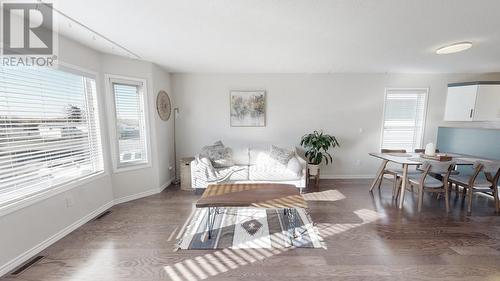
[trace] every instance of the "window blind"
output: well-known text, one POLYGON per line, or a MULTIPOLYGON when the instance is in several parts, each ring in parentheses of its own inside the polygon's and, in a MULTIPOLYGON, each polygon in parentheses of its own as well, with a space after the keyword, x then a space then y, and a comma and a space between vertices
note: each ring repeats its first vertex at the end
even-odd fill
POLYGON ((94 79, 80 75, 49 68, 8 67, 2 66, 0 72, 0 204, 2 204, 41 192, 60 184, 103 171, 103 164, 96 96, 96 84, 94 79))
POLYGON ((146 131, 145 126, 144 101, 140 84, 128 84, 113 82, 112 84, 113 88, 115 103, 116 124, 118 147, 118 166, 128 166, 147 162, 146 131))
POLYGON ((408 89, 390 89, 386 91, 382 138, 382 148, 391 149, 405 149, 409 152, 417 148, 422 148, 422 142, 425 119, 427 89, 418 90, 408 89))

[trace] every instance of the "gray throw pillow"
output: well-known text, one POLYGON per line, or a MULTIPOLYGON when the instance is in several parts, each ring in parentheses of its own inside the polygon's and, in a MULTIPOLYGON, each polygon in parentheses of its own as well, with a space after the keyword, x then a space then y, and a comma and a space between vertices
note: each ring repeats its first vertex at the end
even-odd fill
POLYGON ((234 163, 232 159, 232 152, 231 148, 227 147, 223 147, 225 148, 218 148, 210 151, 209 157, 211 160, 214 167, 218 168, 225 167, 229 167, 234 165, 234 163))
POLYGON ((210 159, 214 167, 218 168, 225 167, 229 167, 234 165, 232 158, 232 151, 229 147, 225 147, 221 141, 217 141, 212 145, 210 145, 203 147, 200 156, 210 159))
POLYGON ((272 144, 271 149, 269 156, 273 159, 284 165, 287 165, 288 161, 293 157, 295 153, 292 151, 282 148, 273 145, 272 144))
POLYGON ((203 147, 201 151, 200 156, 208 158, 210 158, 210 153, 212 150, 221 149, 225 147, 221 141, 217 141, 212 145, 208 145, 203 147))

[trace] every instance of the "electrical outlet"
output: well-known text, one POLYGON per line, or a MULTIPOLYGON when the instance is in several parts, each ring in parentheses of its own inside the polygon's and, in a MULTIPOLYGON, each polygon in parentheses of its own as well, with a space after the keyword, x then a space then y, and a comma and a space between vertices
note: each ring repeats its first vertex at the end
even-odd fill
POLYGON ((359 128, 359 132, 361 135, 364 131, 363 128, 359 128))
POLYGON ((361 160, 356 160, 356 165, 359 166, 361 165, 361 160))

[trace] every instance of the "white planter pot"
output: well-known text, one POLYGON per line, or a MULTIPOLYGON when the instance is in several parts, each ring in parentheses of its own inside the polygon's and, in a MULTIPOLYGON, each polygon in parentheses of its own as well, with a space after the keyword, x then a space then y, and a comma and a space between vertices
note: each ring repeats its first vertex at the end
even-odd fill
POLYGON ((314 176, 318 174, 319 169, 319 165, 309 164, 308 165, 309 175, 314 176))

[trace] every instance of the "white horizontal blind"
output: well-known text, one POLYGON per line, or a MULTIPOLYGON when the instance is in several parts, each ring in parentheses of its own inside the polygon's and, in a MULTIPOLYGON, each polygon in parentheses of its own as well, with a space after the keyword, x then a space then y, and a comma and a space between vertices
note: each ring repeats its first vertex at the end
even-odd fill
POLYGON ((71 73, 48 68, 8 67, 0 67, 0 205, 43 191, 60 184, 103 171, 103 164, 96 96, 96 84, 94 79, 71 73))
POLYGON ((427 89, 387 89, 385 96, 385 106, 382 139, 382 148, 389 149, 405 149, 410 152, 417 148, 422 148, 423 131, 424 129, 427 93, 427 89))
POLYGON ((147 163, 146 131, 145 126, 144 99, 142 92, 142 85, 138 84, 129 84, 112 82, 112 87, 114 95, 116 120, 116 127, 118 146, 118 167, 147 163))

